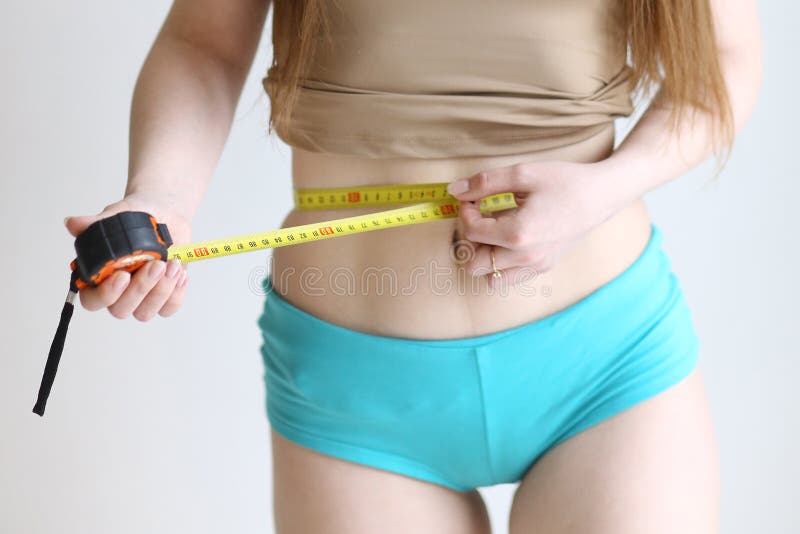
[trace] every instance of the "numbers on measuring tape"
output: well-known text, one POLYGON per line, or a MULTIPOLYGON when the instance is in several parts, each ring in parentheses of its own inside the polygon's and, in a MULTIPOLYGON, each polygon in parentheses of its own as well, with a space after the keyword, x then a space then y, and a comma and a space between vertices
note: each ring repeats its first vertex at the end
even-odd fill
MULTIPOLYGON (((358 203, 365 205, 384 205, 394 203, 417 202, 421 199, 436 199, 401 208, 294 227, 289 227, 263 233, 238 236, 230 239, 170 247, 168 256, 186 262, 267 248, 271 248, 390 227, 420 223, 457 216, 460 204, 446 193, 446 184, 427 184, 431 187, 409 186, 399 190, 395 187, 372 186, 344 192, 321 190, 296 190, 295 201, 297 206, 303 206, 308 209, 351 206, 358 203)), ((512 193, 502 193, 481 199, 479 206, 489 211, 497 211, 517 206, 512 193)))

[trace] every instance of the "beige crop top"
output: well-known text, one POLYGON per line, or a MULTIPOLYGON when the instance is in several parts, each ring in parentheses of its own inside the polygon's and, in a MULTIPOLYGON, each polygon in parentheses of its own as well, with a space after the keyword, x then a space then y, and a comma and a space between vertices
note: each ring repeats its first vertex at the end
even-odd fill
MULTIPOLYGON (((289 145, 312 151, 378 158, 401 157, 434 158, 469 156, 493 156, 533 152, 572 144, 588 138, 613 125, 613 119, 632 114, 630 74, 620 1, 604 0, 336 0, 329 11, 331 46, 318 48, 300 92, 288 131, 276 124, 276 134, 289 145)), ((265 89, 271 81, 267 76, 263 80, 265 89)))

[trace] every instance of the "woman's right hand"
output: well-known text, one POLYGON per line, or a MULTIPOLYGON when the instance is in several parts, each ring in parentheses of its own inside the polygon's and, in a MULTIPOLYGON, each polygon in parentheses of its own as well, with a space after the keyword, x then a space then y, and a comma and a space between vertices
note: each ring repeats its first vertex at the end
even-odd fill
MULTIPOLYGON (((79 291, 80 301, 84 308, 91 311, 106 308, 115 317, 122 319, 132 315, 139 321, 148 321, 158 314, 165 317, 173 314, 180 308, 188 283, 188 274, 178 260, 163 261, 157 260, 149 262, 134 272, 118 271, 95 287, 87 287, 79 291)), ((105 207, 99 214, 69 217, 65 218, 65 225, 72 236, 76 237, 91 224, 100 219, 106 218, 123 211, 144 211, 154 216, 159 223, 165 223, 175 244, 188 243, 191 239, 191 223, 187 218, 177 213, 166 204, 145 195, 131 194, 119 201, 105 207)))

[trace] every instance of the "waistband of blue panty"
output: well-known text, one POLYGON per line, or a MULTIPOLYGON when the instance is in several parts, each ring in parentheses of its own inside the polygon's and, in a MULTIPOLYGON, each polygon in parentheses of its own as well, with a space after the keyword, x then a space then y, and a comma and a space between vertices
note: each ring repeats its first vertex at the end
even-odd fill
POLYGON ((350 342, 364 341, 405 343, 410 345, 447 348, 474 347, 490 343, 504 337, 532 329, 547 328, 573 314, 581 313, 591 306, 600 304, 609 298, 614 299, 615 295, 625 295, 636 294, 653 289, 652 282, 660 276, 670 273, 670 260, 661 250, 663 239, 662 233, 656 225, 651 223, 651 232, 647 243, 640 255, 624 270, 602 286, 564 309, 528 323, 491 333, 477 336, 445 339, 420 339, 378 335, 350 329, 324 320, 305 311, 287 301, 275 289, 271 282, 271 275, 267 275, 261 283, 266 295, 265 311, 258 323, 264 328, 263 320, 269 320, 277 312, 294 316, 294 320, 304 323, 317 335, 327 332, 341 339, 343 335, 350 342))

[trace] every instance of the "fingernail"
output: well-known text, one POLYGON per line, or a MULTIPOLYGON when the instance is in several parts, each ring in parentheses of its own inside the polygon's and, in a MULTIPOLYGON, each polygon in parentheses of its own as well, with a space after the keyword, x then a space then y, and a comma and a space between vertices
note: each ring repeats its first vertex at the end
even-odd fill
POLYGON ((65 224, 65 226, 67 222, 70 217, 68 216, 64 218, 63 224, 65 224))
POLYGON ((173 259, 168 262, 165 275, 167 279, 173 279, 178 273, 180 269, 180 264, 178 260, 173 259))
POLYGON ((180 288, 184 287, 188 281, 188 273, 184 271, 184 272, 180 281, 178 282, 177 287, 180 288))
POLYGON ((447 189, 448 193, 452 195, 456 195, 468 191, 468 181, 465 179, 460 179, 455 181, 448 184, 447 189))
POLYGON ((124 289, 129 284, 130 280, 130 275, 124 271, 120 271, 114 275, 115 278, 113 282, 113 286, 112 286, 115 291, 120 291, 124 289))
POLYGON ((160 277, 164 272, 166 266, 164 262, 157 260, 153 262, 154 264, 149 267, 148 275, 151 279, 155 279, 160 277))

